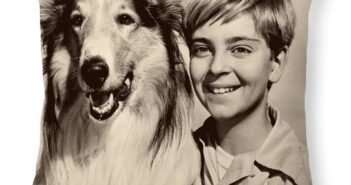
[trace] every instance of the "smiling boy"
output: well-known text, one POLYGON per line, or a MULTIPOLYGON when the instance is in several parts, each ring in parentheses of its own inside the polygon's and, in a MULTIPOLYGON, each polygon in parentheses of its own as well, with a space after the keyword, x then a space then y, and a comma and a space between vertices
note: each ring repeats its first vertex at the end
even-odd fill
POLYGON ((191 53, 190 72, 195 91, 200 101, 211 115, 200 129, 196 131, 195 135, 199 142, 203 156, 203 173, 201 178, 203 184, 218 184, 222 185, 233 184, 253 184, 257 185, 270 184, 276 185, 287 184, 309 185, 311 182, 306 148, 299 140, 288 124, 281 119, 279 111, 268 104, 268 94, 272 84, 278 82, 284 70, 290 45, 294 36, 295 14, 290 0, 194 0, 188 6, 184 20, 185 37, 191 53))

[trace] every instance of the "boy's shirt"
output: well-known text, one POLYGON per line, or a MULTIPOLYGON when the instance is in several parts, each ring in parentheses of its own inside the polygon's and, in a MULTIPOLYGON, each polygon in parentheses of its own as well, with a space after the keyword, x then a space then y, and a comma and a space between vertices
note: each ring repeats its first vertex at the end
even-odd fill
POLYGON ((312 184, 309 169, 307 151, 305 145, 300 142, 294 132, 287 123, 282 120, 278 111, 271 107, 269 109, 269 115, 273 123, 274 123, 273 128, 261 147, 258 150, 245 153, 234 156, 229 167, 223 177, 221 177, 218 161, 218 153, 216 153, 218 149, 216 144, 215 121, 211 117, 207 119, 202 127, 195 132, 195 136, 202 151, 202 169, 201 180, 203 185, 230 185, 228 184, 238 185, 308 185, 312 184))

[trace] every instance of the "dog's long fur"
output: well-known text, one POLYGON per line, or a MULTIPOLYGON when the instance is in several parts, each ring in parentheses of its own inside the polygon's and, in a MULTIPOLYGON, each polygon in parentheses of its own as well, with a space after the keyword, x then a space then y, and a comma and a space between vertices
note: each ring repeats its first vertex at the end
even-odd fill
POLYGON ((199 173, 199 155, 191 134, 190 116, 191 102, 191 92, 190 83, 177 44, 177 38, 181 34, 181 8, 176 2, 148 0, 41 0, 41 19, 44 60, 44 75, 46 79, 46 99, 43 118, 41 152, 34 184, 65 185, 123 185, 192 184, 199 173), (89 113, 89 104, 86 93, 90 90, 82 80, 80 70, 85 57, 89 52, 106 56, 106 61, 112 71, 102 88, 108 89, 120 86, 127 72, 132 72, 134 76, 129 97, 121 105, 111 118, 101 121, 93 119, 89 113), (130 33, 126 34, 125 29, 116 28, 109 13, 117 11, 120 4, 139 17, 138 24, 130 33), (71 26, 70 17, 73 10, 77 7, 79 3, 93 7, 88 14, 87 19, 78 32, 71 26))

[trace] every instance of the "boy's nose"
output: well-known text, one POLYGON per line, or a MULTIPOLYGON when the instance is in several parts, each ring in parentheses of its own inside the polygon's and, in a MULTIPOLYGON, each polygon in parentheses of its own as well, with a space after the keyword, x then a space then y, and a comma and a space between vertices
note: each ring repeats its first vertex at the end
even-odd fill
POLYGON ((226 58, 223 54, 219 54, 215 55, 211 64, 210 68, 210 72, 215 75, 218 75, 228 73, 232 70, 231 69, 226 58))

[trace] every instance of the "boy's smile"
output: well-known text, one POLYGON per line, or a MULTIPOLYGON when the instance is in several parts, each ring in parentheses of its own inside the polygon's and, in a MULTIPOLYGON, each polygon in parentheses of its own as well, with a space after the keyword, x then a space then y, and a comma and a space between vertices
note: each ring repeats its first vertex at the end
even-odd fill
POLYGON ((213 23, 210 21, 196 30, 192 36, 190 71, 195 90, 200 100, 210 113, 216 120, 230 120, 240 114, 255 110, 256 108, 266 104, 268 92, 267 85, 269 81, 275 82, 275 79, 272 80, 271 75, 273 73, 275 60, 271 56, 271 52, 265 41, 256 31, 254 22, 251 16, 243 15, 223 25, 221 20, 213 23))
POLYGON ((226 86, 222 87, 217 87, 209 85, 207 87, 206 85, 206 90, 210 92, 210 93, 217 94, 224 94, 232 92, 239 88, 241 86, 232 86, 224 87, 226 86))

